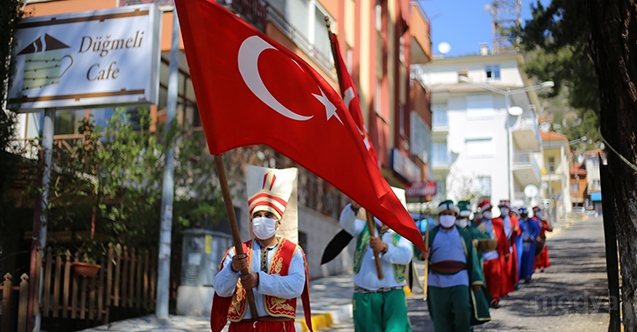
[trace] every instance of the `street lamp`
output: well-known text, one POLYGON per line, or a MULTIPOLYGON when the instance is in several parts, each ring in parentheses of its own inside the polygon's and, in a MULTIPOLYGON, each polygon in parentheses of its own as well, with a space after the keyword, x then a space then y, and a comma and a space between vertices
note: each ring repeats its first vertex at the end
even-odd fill
MULTIPOLYGON (((554 81, 547 81, 537 85, 512 90, 507 87, 505 91, 486 84, 472 82, 465 76, 459 76, 459 81, 473 85, 504 96, 507 113, 512 116, 516 117, 523 114, 524 110, 517 106, 510 106, 510 99, 511 95, 518 94, 541 89, 554 87, 554 81)), ((508 197, 509 201, 513 201, 512 163, 511 156, 512 145, 511 142, 511 125, 509 119, 507 117, 507 161, 508 173, 507 171, 508 197)))

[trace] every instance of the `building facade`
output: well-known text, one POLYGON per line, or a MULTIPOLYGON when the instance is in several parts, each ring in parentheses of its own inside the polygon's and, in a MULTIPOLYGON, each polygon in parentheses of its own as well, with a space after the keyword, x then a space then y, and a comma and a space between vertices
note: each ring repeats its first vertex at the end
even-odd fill
POLYGON ((538 203, 539 196, 527 197, 523 190, 530 185, 540 188, 541 180, 539 154, 542 150, 542 142, 538 127, 536 110, 540 109, 537 95, 530 87, 534 85, 521 69, 525 59, 519 54, 506 54, 490 55, 481 55, 438 59, 421 67, 421 75, 432 93, 432 154, 430 158, 433 177, 438 185, 437 201, 449 198, 454 200, 488 198, 496 202, 502 199, 510 199, 513 205, 529 205, 538 203))
POLYGON ((570 191, 570 170, 572 166, 571 150, 568 143, 568 136, 559 133, 542 131, 541 133, 543 148, 543 165, 541 170, 542 176, 542 197, 546 200, 544 206, 549 209, 550 218, 552 222, 562 218, 568 213, 571 212, 572 202, 570 191))

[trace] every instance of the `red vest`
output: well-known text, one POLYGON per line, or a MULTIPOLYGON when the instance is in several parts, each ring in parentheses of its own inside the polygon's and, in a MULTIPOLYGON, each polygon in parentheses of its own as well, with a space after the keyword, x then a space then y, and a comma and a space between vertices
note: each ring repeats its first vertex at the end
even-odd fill
MULTIPOLYGON (((242 286, 239 279, 235 290, 235 294, 231 297, 220 297, 215 292, 211 314, 211 327, 213 332, 221 331, 225 325, 227 321, 236 322, 241 321, 245 315, 248 305, 246 291, 242 286)), ((297 245, 283 238, 282 238, 273 255, 268 273, 283 276, 289 275, 289 266, 296 251, 300 249, 303 257, 306 275, 306 282, 303 292, 301 296, 303 304, 307 326, 311 326, 311 314, 309 302, 309 276, 307 263, 305 255, 301 248, 297 245)), ((264 295, 264 304, 266 312, 273 317, 282 317, 295 319, 296 315, 296 298, 288 299, 284 299, 272 296, 264 295)), ((252 245, 254 240, 250 240, 242 243, 244 253, 246 253, 248 261, 248 266, 252 266, 251 260, 252 256, 252 245)), ((228 254, 229 248, 220 264, 219 271, 223 268, 224 261, 228 254)))

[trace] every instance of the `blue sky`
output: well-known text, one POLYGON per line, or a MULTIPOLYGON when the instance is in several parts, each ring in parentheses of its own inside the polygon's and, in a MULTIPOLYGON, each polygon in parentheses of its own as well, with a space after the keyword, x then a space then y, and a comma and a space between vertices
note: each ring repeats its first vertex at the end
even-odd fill
MULTIPOLYGON (((451 44, 450 52, 445 56, 458 56, 478 53, 480 43, 487 43, 491 49, 492 39, 491 24, 492 18, 489 12, 484 9, 485 5, 491 4, 491 0, 418 0, 431 21, 431 30, 432 50, 434 55, 439 54, 438 46, 442 41, 451 44)), ((531 18, 531 4, 538 0, 523 0, 521 10, 522 23, 531 18)), ((545 6, 549 5, 551 0, 539 0, 545 6)))

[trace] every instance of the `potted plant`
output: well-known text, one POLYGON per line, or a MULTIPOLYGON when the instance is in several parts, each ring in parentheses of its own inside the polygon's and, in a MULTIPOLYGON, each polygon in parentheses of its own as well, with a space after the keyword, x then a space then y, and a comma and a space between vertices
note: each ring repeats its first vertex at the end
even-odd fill
POLYGON ((72 266, 76 275, 79 275, 85 277, 95 277, 99 271, 101 267, 97 262, 97 258, 100 254, 100 251, 98 249, 100 245, 98 242, 91 238, 84 241, 79 249, 78 255, 79 261, 72 262, 72 266))

